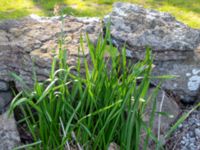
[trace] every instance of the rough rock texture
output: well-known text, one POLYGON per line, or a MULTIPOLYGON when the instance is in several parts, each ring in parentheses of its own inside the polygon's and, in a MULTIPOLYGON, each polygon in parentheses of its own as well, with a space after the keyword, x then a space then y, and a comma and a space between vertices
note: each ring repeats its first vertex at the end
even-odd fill
POLYGON ((9 105, 9 104, 13 98, 13 96, 12 91, 0 91, 0 114, 6 111, 6 110, 9 105))
POLYGON ((173 60, 189 58, 193 54, 193 50, 197 48, 200 43, 200 31, 188 28, 187 26, 175 20, 170 14, 159 12, 158 11, 145 9, 139 6, 127 3, 115 3, 112 13, 105 18, 107 21, 111 20, 111 33, 114 40, 118 46, 122 46, 125 42, 127 44, 127 48, 132 51, 131 52, 133 56, 131 57, 136 57, 142 59, 144 54, 145 47, 150 46, 156 54, 154 59, 163 61, 166 60, 173 60))
POLYGON ((9 88, 8 82, 7 84, 5 81, 1 81, 0 79, 0 91, 7 91, 9 88))
POLYGON ((198 94, 200 83, 200 78, 198 74, 200 69, 200 64, 198 61, 194 61, 199 58, 200 44, 200 30, 192 29, 181 23, 175 20, 176 19, 167 13, 157 12, 159 11, 145 9, 139 6, 127 3, 115 3, 112 13, 105 17, 104 22, 111 21, 110 29, 113 43, 120 48, 126 43, 127 52, 127 56, 135 59, 140 60, 144 57, 145 53, 145 48, 148 46, 152 48, 154 56, 155 62, 158 66, 156 70, 155 69, 155 74, 161 75, 162 74, 175 74, 181 76, 173 81, 167 81, 163 86, 165 89, 173 91, 177 96, 185 102, 192 102, 198 99, 198 94))
MULTIPOLYGON (((180 115, 181 111, 180 107, 177 104, 172 97, 170 97, 167 93, 163 91, 159 91, 159 92, 156 98, 156 112, 164 112, 168 115, 161 115, 157 114, 155 115, 155 119, 153 127, 153 131, 156 137, 158 137, 164 144, 166 140, 164 137, 165 133, 169 130, 170 126, 174 123, 175 119, 180 115)), ((146 122, 149 122, 151 111, 152 113, 153 103, 154 102, 149 102, 149 105, 147 105, 146 112, 144 118, 146 122)), ((149 95, 153 93, 155 89, 153 88, 152 87, 149 91, 149 95)), ((142 139, 144 139, 146 138, 146 134, 142 134, 142 139)), ((151 147, 154 145, 151 145, 152 143, 149 145, 149 149, 155 149, 151 147)))
MULTIPOLYGON (((67 48, 68 56, 68 63, 73 65, 78 55, 78 48, 81 42, 79 41, 81 33, 84 35, 86 31, 94 42, 101 31, 101 24, 98 18, 84 18, 64 17, 63 24, 59 17, 47 18, 41 18, 37 16, 32 16, 17 21, 15 20, 0 22, 0 80, 7 81, 12 81, 13 79, 10 75, 11 71, 17 73, 23 80, 27 85, 31 86, 33 83, 33 70, 35 70, 39 81, 46 79, 48 75, 50 69, 52 57, 53 55, 58 54, 59 44, 58 44, 61 37, 61 28, 62 30, 62 35, 64 39, 63 47, 67 48)), ((17 88, 21 88, 21 84, 16 83, 17 88)), ((88 51, 85 48, 85 55, 88 55, 88 51)))
POLYGON ((11 150, 17 146, 19 146, 20 142, 20 139, 15 122, 14 117, 11 115, 9 118, 7 113, 7 112, 1 115, 0 116, 0 150, 11 150))
MULTIPOLYGON (((168 95, 167 94, 167 93, 163 91, 159 91, 159 92, 156 98, 157 102, 156 108, 156 112, 166 112, 167 114, 167 116, 161 115, 156 115, 154 124, 154 131, 158 131, 158 126, 160 121, 160 135, 162 135, 170 126, 173 122, 175 117, 176 119, 181 112, 181 110, 177 103, 175 102, 173 98, 168 95)), ((147 117, 148 118, 150 113, 151 113, 153 105, 153 102, 147 106, 147 110, 146 114, 148 114, 147 117)), ((152 93, 154 89, 150 89, 149 93, 152 93)))
MULTIPOLYGON (((198 62, 192 61, 184 61, 180 62, 176 61, 177 62, 162 62, 156 65, 154 72, 154 75, 161 75, 165 74, 172 75, 176 75, 177 77, 173 79, 167 80, 164 82, 163 87, 165 89, 169 90, 182 102, 187 104, 191 103, 198 102, 200 101, 200 95, 199 91, 200 83, 200 65, 198 62)), ((157 83, 157 82, 158 81, 154 82, 157 83)))

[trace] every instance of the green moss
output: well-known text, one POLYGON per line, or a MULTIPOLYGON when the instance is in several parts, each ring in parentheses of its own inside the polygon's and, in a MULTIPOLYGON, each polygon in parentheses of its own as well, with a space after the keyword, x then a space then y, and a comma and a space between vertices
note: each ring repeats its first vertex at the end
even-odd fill
MULTIPOLYGON (((65 5, 63 12, 67 14, 78 16, 95 16, 102 17, 108 13, 112 10, 112 3, 119 1, 117 0, 62 0, 11 0, 7 1, 3 0, 0 0, 0 19, 6 19, 19 18, 33 13, 42 16, 53 16, 54 7, 57 5, 65 5)), ((168 12, 175 16, 179 21, 183 22, 188 25, 195 28, 200 28, 200 0, 186 0, 188 1, 182 0, 141 0, 120 0, 124 2, 129 2, 142 5, 144 7, 156 9, 160 11, 168 12)))

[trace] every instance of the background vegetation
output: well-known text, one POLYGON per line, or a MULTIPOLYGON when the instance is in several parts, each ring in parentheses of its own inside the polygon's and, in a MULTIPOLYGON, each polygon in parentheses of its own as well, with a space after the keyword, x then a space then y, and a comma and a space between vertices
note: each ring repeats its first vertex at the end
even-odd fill
MULTIPOLYGON (((118 0, 0 0, 0 19, 6 19, 19 18, 34 13, 43 16, 50 16, 54 15, 54 9, 57 5, 61 5, 65 8, 64 11, 67 14, 78 16, 97 16, 101 17, 111 11, 113 2, 120 1, 118 0)), ((192 27, 196 28, 200 28, 200 0, 120 0, 124 2, 129 2, 142 5, 145 7, 152 8, 162 11, 168 12, 174 15, 178 20, 183 22, 192 27)))

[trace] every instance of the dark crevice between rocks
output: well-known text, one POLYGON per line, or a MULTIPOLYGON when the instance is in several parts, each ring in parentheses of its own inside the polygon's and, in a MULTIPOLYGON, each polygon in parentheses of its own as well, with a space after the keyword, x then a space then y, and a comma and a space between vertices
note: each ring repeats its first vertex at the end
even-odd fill
POLYGON ((14 93, 17 92, 17 88, 16 90, 14 81, 8 81, 10 82, 5 82, 5 85, 7 85, 7 88, 0 90, 0 114, 1 114, 7 111, 12 100, 14 96, 14 93))
POLYGON ((18 130, 21 142, 23 144, 33 143, 34 142, 32 137, 29 131, 28 132, 28 127, 26 123, 25 122, 21 122, 21 118, 22 119, 24 118, 23 114, 18 106, 14 111, 14 117, 17 123, 17 130, 18 130))
MULTIPOLYGON (((26 126, 25 122, 21 122, 21 119, 25 118, 24 117, 22 112, 20 108, 18 106, 14 111, 14 117, 17 123, 17 129, 19 133, 21 143, 24 144, 26 144, 34 142, 30 133, 29 133, 27 125, 26 126)), ((9 82, 10 88, 12 89, 13 95, 16 95, 20 92, 17 89, 14 81, 10 81, 12 82, 9 82)), ((10 104, 9 102, 8 106, 10 104)))
MULTIPOLYGON (((20 92, 17 89, 14 81, 8 81, 10 82, 5 82, 5 85, 8 85, 8 87, 1 90, 0 91, 0 115, 9 110, 10 103, 11 103, 15 95, 16 95, 20 92)), ((25 144, 33 142, 32 138, 25 123, 26 122, 20 123, 20 121, 23 117, 23 115, 19 107, 14 110, 14 117, 17 123, 17 130, 18 130, 21 142, 25 144)), ((0 82, 4 83, 3 81, 0 82)))
POLYGON ((178 105, 181 109, 184 109, 186 106, 185 102, 184 104, 183 102, 178 95, 174 93, 174 92, 170 90, 164 89, 164 90, 168 96, 173 98, 173 99, 178 105))

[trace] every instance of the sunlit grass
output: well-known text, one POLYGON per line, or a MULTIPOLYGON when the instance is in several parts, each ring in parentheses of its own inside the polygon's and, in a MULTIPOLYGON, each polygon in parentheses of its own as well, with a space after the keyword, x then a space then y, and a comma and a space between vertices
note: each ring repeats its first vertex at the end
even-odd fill
POLYGON ((186 24, 195 28, 200 28, 200 14, 198 14, 196 13, 183 8, 178 8, 173 6, 167 5, 164 6, 159 8, 158 10, 170 13, 174 16, 176 16, 176 19, 180 21, 185 23, 186 24))
POLYGON ((41 9, 34 5, 33 1, 29 0, 0 0, 0 19, 12 19, 23 17, 33 13, 43 16, 41 15, 45 15, 41 9))
MULTIPOLYGON (((43 16, 52 16, 55 5, 60 4, 65 4, 64 13, 77 16, 95 16, 102 17, 108 13, 112 10, 112 3, 119 1, 117 0, 62 0, 7 0, 0 0, 0 19, 7 19, 18 18, 34 13, 43 16)), ((125 2, 129 2, 141 5, 145 7, 150 8, 156 9, 160 11, 168 12, 175 16, 178 20, 183 22, 188 25, 195 28, 200 28, 200 0, 190 0, 186 1, 182 0, 130 0, 119 0, 125 2)))

